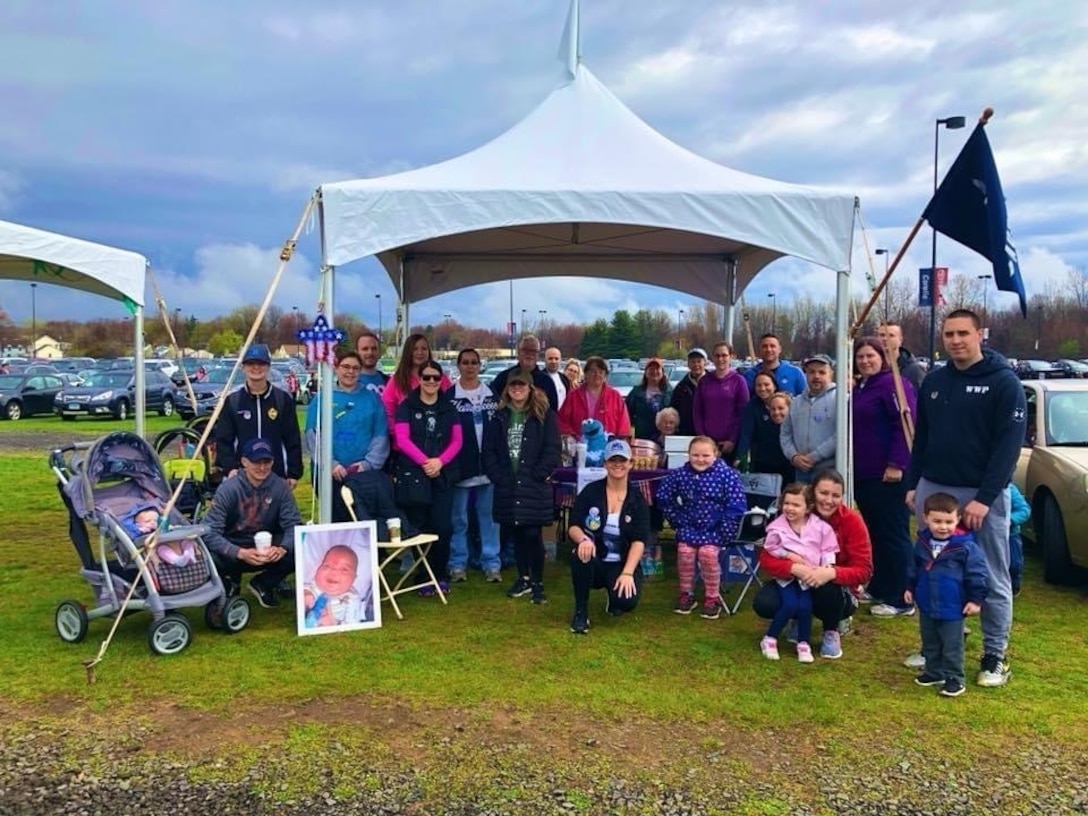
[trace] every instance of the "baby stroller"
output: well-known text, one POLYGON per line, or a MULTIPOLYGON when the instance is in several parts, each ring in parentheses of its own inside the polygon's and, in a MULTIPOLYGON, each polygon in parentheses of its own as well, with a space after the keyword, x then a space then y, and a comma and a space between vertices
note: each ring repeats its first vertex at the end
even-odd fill
POLYGON ((207 445, 194 461, 193 454, 202 432, 186 425, 165 430, 155 439, 154 448, 168 481, 171 495, 181 480, 185 480, 175 506, 186 518, 195 521, 203 516, 211 501, 221 475, 213 469, 213 459, 207 445))
POLYGON ((50 453, 50 466, 58 478, 58 490, 69 513, 69 534, 82 563, 80 574, 90 584, 96 599, 92 609, 77 601, 65 600, 56 609, 55 623, 58 634, 64 642, 79 643, 85 638, 90 620, 136 611, 150 610, 153 618, 147 641, 154 654, 169 655, 184 651, 193 637, 189 619, 176 610, 203 605, 206 625, 232 634, 243 630, 251 618, 248 600, 227 596, 210 554, 199 537, 208 531, 204 525, 194 525, 175 509, 170 516, 167 529, 160 529, 157 544, 192 542, 195 558, 183 566, 168 563, 139 545, 118 521, 128 512, 152 502, 164 508, 170 496, 167 478, 150 445, 136 434, 122 431, 109 434, 92 443, 75 443, 50 453), (97 547, 92 545, 88 522, 98 531, 97 547), (131 600, 123 603, 135 584, 131 600))

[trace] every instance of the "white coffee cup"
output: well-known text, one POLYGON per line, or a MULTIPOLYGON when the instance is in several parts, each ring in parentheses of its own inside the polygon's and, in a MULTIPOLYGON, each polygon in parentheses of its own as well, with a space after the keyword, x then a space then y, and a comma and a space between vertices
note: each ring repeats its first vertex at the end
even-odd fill
POLYGON ((389 532, 390 542, 393 543, 399 543, 401 540, 401 520, 398 518, 388 518, 385 523, 389 532))
POLYGON ((586 462, 588 449, 587 443, 583 442, 578 442, 576 446, 576 466, 579 468, 583 468, 586 466, 586 462))
POLYGON ((254 542, 258 552, 266 552, 272 547, 272 534, 269 532, 264 531, 254 534, 254 542))

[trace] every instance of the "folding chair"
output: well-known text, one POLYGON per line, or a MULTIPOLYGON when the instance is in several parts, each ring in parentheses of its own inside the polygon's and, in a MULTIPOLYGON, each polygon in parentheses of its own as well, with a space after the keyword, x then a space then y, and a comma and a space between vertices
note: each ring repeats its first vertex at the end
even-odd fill
POLYGON ((736 615, 745 596, 753 583, 762 588, 762 582, 758 575, 757 547, 761 545, 765 535, 766 526, 776 513, 776 505, 782 486, 781 474, 748 474, 739 474, 744 487, 749 509, 742 518, 736 540, 723 545, 718 557, 721 567, 721 588, 719 596, 724 609, 731 615, 736 615), (741 583, 741 589, 731 606, 725 595, 728 586, 741 583))
MULTIPOLYGON (((427 556, 434 542, 438 541, 438 536, 434 534, 422 534, 396 542, 377 542, 379 561, 380 600, 389 601, 398 619, 403 620, 403 615, 396 601, 397 596, 416 591, 426 587, 432 587, 444 605, 449 603, 429 563, 427 556), (402 575, 395 584, 390 585, 385 573, 386 566, 398 562, 402 555, 407 552, 415 556, 415 567, 402 575), (409 584, 409 579, 421 569, 428 579, 409 584)), ((355 498, 349 486, 345 485, 341 489, 341 496, 353 521, 358 521, 354 508, 355 498)))

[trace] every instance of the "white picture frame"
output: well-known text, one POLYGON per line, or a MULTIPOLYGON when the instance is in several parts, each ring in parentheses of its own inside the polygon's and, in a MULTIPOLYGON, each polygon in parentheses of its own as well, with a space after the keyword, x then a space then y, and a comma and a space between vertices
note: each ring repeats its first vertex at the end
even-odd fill
POLYGON ((381 628, 381 607, 379 601, 377 530, 376 521, 364 521, 327 524, 301 525, 295 528, 296 606, 297 635, 304 636, 381 628))

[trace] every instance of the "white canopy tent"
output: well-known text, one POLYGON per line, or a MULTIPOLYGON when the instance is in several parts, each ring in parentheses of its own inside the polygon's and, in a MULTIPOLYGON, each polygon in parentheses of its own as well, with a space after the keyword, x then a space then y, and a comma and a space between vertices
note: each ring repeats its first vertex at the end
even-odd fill
POLYGON ((80 290, 122 301, 133 312, 135 329, 136 433, 144 435, 145 420, 143 312, 147 259, 136 253, 0 220, 0 278, 60 286, 80 290))
MULTIPOLYGON (((409 303, 490 281, 547 276, 603 277, 663 286, 726 306, 726 336, 732 336, 735 303, 743 289, 765 265, 788 254, 838 272, 837 357, 846 360, 850 261, 856 200, 853 195, 774 181, 728 169, 678 146, 640 120, 581 63, 578 36, 578 0, 573 0, 566 33, 567 77, 534 111, 499 137, 471 152, 432 166, 379 178, 324 184, 318 189, 323 261, 326 271, 325 309, 332 314, 332 269, 374 254, 385 266, 399 295, 398 332, 407 329, 409 303)), ((840 439, 845 439, 846 367, 839 367, 840 439)), ((321 519, 331 510, 331 482, 321 485, 321 519)), ((322 460, 331 462, 331 435, 324 434, 322 460)), ((331 423, 331 397, 323 399, 330 413, 321 421, 331 423)))

